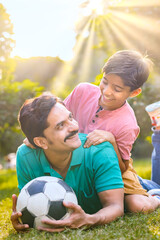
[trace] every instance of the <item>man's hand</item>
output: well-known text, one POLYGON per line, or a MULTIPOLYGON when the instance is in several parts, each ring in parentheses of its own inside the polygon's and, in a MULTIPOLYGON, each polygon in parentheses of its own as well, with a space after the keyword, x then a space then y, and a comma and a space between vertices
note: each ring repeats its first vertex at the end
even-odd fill
POLYGON ((107 141, 111 143, 112 144, 116 143, 115 142, 115 139, 113 134, 110 132, 102 130, 95 130, 93 131, 87 135, 87 140, 84 145, 84 148, 88 148, 92 145, 97 145, 103 142, 107 141))
POLYGON ((14 228, 17 232, 22 231, 23 231, 29 228, 29 225, 27 224, 21 224, 19 221, 19 217, 23 216, 22 215, 22 213, 20 212, 16 212, 16 209, 17 197, 14 193, 12 196, 13 205, 12 208, 13 211, 11 217, 11 221, 14 228))
POLYGON ((29 142, 28 138, 25 138, 23 141, 23 142, 26 146, 31 148, 34 149, 36 148, 29 142))
POLYGON ((88 219, 89 221, 89 215, 85 213, 81 207, 80 206, 70 202, 69 203, 63 202, 63 205, 67 208, 68 208, 73 211, 72 212, 71 216, 67 219, 61 220, 52 220, 48 219, 44 220, 41 221, 45 224, 47 224, 51 227, 50 228, 44 227, 40 227, 37 229, 49 232, 59 232, 64 231, 66 227, 73 229, 81 228, 81 227, 85 226, 89 227, 90 225, 88 219))

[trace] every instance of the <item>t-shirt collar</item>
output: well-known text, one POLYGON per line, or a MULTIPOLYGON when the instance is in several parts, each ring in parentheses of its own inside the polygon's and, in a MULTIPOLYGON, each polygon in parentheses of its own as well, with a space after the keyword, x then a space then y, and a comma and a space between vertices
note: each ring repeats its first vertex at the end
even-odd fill
MULTIPOLYGON (((55 170, 51 168, 50 164, 47 159, 43 150, 41 148, 40 152, 41 150, 40 159, 41 163, 44 170, 44 172, 46 175, 50 175, 56 177, 60 177, 62 176, 58 174, 55 170)), ((79 148, 74 150, 72 154, 72 159, 70 164, 69 169, 73 166, 79 165, 81 164, 84 157, 84 149, 82 145, 79 148)))
POLYGON ((81 146, 73 151, 72 155, 72 159, 70 165, 70 167, 69 168, 73 166, 80 165, 81 164, 83 159, 84 159, 84 149, 82 145, 81 146))

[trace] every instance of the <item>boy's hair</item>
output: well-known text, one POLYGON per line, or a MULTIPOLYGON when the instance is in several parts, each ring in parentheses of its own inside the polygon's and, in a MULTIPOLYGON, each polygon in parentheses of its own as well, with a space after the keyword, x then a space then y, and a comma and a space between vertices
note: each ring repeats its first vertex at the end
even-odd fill
POLYGON ((130 50, 123 50, 117 52, 109 58, 102 69, 104 73, 109 74, 115 74, 119 76, 123 80, 124 84, 125 85, 130 87, 131 91, 132 91, 139 88, 147 81, 153 62, 145 56, 143 58, 142 54, 136 51, 130 50))
POLYGON ((18 120, 20 124, 21 128, 23 132, 26 136, 31 144, 36 147, 37 147, 33 140, 35 137, 39 137, 40 136, 44 137, 43 131, 50 125, 47 121, 48 116, 51 110, 55 105, 58 102, 63 103, 60 99, 54 96, 50 93, 43 93, 41 96, 31 99, 26 100, 22 106, 19 112, 18 116, 18 120))

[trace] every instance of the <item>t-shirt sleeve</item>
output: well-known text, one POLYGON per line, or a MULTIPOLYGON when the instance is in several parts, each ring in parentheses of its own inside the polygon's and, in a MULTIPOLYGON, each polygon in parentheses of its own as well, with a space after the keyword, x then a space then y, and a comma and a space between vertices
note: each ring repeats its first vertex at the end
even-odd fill
POLYGON ((21 190, 24 186, 26 184, 31 180, 30 175, 28 171, 27 164, 28 160, 27 162, 26 154, 25 156, 19 148, 16 155, 16 169, 17 173, 18 185, 19 190, 21 191, 21 190))
POLYGON ((101 192, 107 190, 123 188, 124 187, 120 170, 117 156, 114 150, 112 145, 109 143, 101 143, 103 144, 97 145, 97 146, 94 154, 93 165, 94 173, 94 177, 95 187, 97 192, 101 192))
POLYGON ((139 127, 137 126, 136 128, 132 129, 126 129, 125 131, 121 131, 121 132, 116 138, 116 142, 118 146, 118 148, 120 152, 122 159, 127 160, 129 160, 131 156, 129 155, 131 155, 131 151, 134 143, 139 133, 139 127))

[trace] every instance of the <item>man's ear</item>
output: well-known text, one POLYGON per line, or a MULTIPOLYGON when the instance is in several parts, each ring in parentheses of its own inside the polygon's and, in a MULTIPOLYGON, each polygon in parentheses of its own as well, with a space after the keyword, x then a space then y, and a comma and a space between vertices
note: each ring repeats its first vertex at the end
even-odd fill
POLYGON ((138 96, 142 91, 142 90, 143 89, 139 88, 135 90, 134 90, 131 92, 129 97, 132 97, 130 98, 138 96))
POLYGON ((48 147, 47 140, 43 137, 35 137, 33 140, 34 142, 37 146, 42 148, 43 149, 48 149, 48 147))

